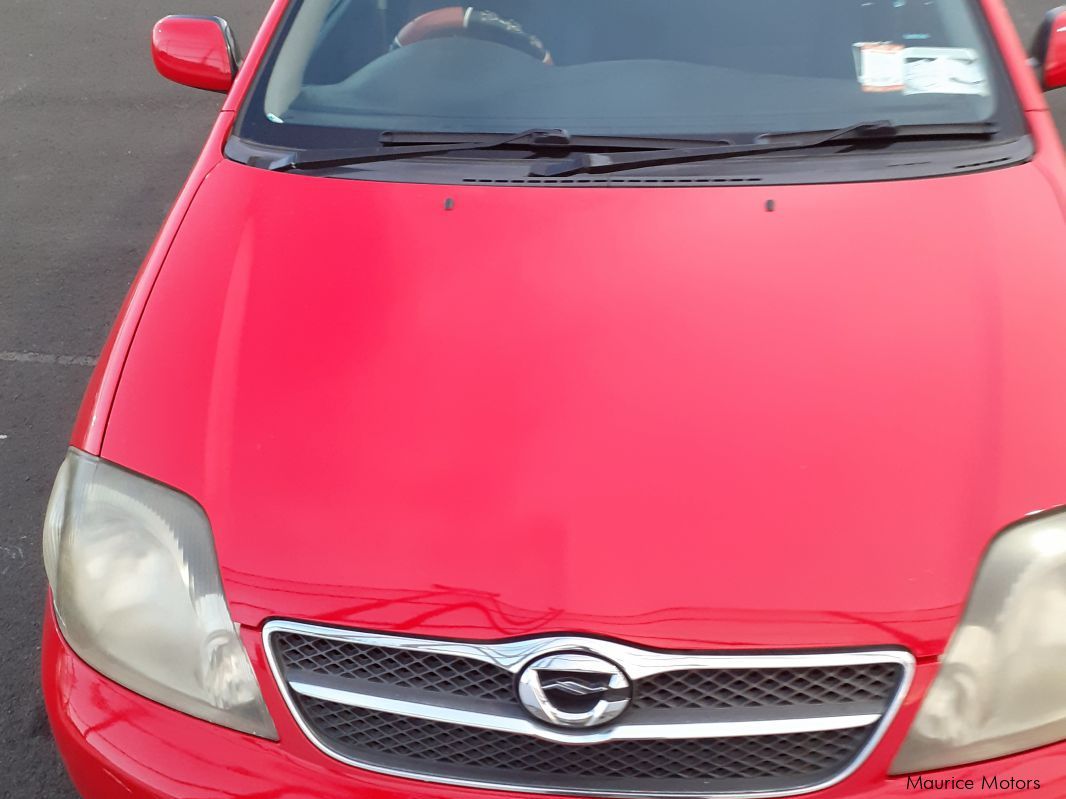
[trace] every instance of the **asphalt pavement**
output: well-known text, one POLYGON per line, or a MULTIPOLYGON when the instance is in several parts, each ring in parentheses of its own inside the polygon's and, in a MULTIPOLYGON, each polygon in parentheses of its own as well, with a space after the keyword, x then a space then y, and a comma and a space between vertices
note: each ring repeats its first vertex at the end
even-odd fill
MULTIPOLYGON (((220 96, 175 86, 156 76, 147 50, 152 22, 167 13, 212 13, 227 17, 246 48, 267 6, 266 0, 179 0, 175 6, 155 0, 105 0, 99 3, 64 0, 0 0, 0 541, 0 797, 15 799, 75 799, 53 746, 39 698, 39 620, 45 592, 39 540, 41 518, 90 369, 140 261, 195 158, 219 106, 220 96)), ((1015 0, 1010 4, 1027 42, 1051 0, 1015 0)), ((1066 130, 1066 92, 1052 96, 1061 130, 1066 130)))

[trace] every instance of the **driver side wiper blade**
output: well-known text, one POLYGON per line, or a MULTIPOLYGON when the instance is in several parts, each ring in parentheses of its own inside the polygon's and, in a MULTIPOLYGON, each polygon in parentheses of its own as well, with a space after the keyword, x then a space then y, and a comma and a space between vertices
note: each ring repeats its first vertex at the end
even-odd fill
POLYGON ((767 134, 757 137, 754 144, 695 148, 679 148, 662 152, 646 152, 613 154, 579 153, 554 163, 533 165, 528 174, 532 177, 562 177, 579 174, 601 174, 655 166, 662 166, 786 151, 809 149, 833 144, 882 143, 913 139, 956 139, 977 138, 986 139, 994 135, 998 129, 993 123, 978 123, 907 126, 898 126, 888 121, 873 121, 860 123, 829 131, 801 131, 783 134, 767 134))
MULTIPOLYGON (((617 147, 649 149, 675 149, 678 144, 691 143, 697 140, 677 140, 636 137, 594 137, 572 136, 563 129, 534 129, 516 133, 489 135, 472 139, 470 134, 384 132, 380 138, 382 146, 373 148, 318 150, 296 152, 270 164, 273 171, 299 171, 323 169, 468 151, 500 149, 515 146, 526 146, 536 149, 560 149, 569 150, 575 147, 617 147), (413 146, 396 146, 411 141, 413 146)), ((711 141, 707 144, 729 144, 726 140, 711 141)))
POLYGON ((372 148, 298 151, 270 166, 275 171, 313 170, 370 163, 471 150, 491 149, 525 142, 532 146, 568 146, 569 134, 562 130, 529 130, 519 133, 450 143, 397 147, 389 146, 387 142, 380 147, 372 148))

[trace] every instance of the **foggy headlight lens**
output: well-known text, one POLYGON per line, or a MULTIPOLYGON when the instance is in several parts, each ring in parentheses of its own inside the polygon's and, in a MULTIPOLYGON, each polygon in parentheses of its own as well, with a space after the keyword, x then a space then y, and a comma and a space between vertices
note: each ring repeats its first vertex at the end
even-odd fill
POLYGON ((913 773, 996 758, 1066 739, 1066 512, 1036 516, 1009 529, 994 540, 980 568, 965 615, 948 648, 947 654, 891 770, 893 774, 913 773))
POLYGON ((46 515, 43 552, 59 625, 69 645, 86 662, 107 677, 144 696, 191 715, 258 736, 277 738, 247 654, 226 606, 209 522, 201 508, 187 496, 72 449, 59 473, 46 515))

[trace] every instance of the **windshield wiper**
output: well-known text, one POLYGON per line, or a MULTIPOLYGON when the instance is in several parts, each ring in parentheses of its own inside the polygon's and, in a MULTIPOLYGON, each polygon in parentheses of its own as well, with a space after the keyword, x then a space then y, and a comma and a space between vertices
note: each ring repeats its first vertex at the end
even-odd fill
MULTIPOLYGON (((572 135, 564 130, 550 131, 556 136, 553 141, 548 142, 549 146, 584 148, 625 149, 629 150, 644 149, 669 149, 686 146, 731 145, 734 141, 718 136, 701 137, 695 136, 674 137, 635 135, 572 135)), ((382 144, 432 144, 465 143, 473 137, 492 136, 496 134, 412 131, 384 131, 379 139, 382 144)))
POLYGON ((471 150, 492 149, 520 143, 538 147, 569 147, 570 136, 565 130, 528 130, 523 132, 473 140, 467 140, 449 143, 401 147, 389 146, 389 142, 383 140, 383 146, 376 148, 298 151, 271 166, 276 171, 310 170, 402 159, 422 156, 471 150))
POLYGON ((511 147, 571 150, 576 147, 675 150, 680 145, 700 143, 706 145, 729 145, 729 140, 678 139, 629 136, 602 137, 596 136, 571 136, 565 129, 535 129, 516 133, 490 135, 385 131, 379 138, 382 146, 373 148, 351 149, 313 150, 295 152, 271 163, 269 168, 279 171, 314 170, 467 151, 501 149, 511 147), (409 144, 414 146, 395 146, 409 144))
POLYGON ((614 154, 578 153, 554 163, 538 164, 531 167, 529 175, 533 177, 562 177, 578 174, 608 173, 652 166, 662 166, 767 153, 814 148, 834 144, 875 143, 887 143, 911 139, 963 139, 972 138, 987 139, 998 131, 993 123, 981 123, 898 126, 888 121, 872 121, 859 123, 831 131, 802 131, 780 134, 776 133, 759 136, 754 144, 690 148, 678 148, 662 152, 645 152, 614 154))

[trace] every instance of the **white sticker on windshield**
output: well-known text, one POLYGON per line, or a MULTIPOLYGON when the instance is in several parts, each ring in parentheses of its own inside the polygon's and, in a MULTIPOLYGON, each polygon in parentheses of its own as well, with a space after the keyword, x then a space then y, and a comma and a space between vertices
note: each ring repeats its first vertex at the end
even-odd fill
POLYGON ((911 47, 889 42, 859 42, 854 45, 857 75, 862 90, 866 92, 896 92, 908 94, 988 95, 988 81, 976 50, 965 48, 927 47, 911 47))
POLYGON ((904 46, 888 42, 861 42, 855 44, 854 49, 859 82, 864 92, 901 92, 905 89, 904 70, 904 46))
POLYGON ((965 48, 912 47, 904 50, 905 94, 923 94, 936 93, 943 94, 988 95, 988 81, 976 50, 965 48))

